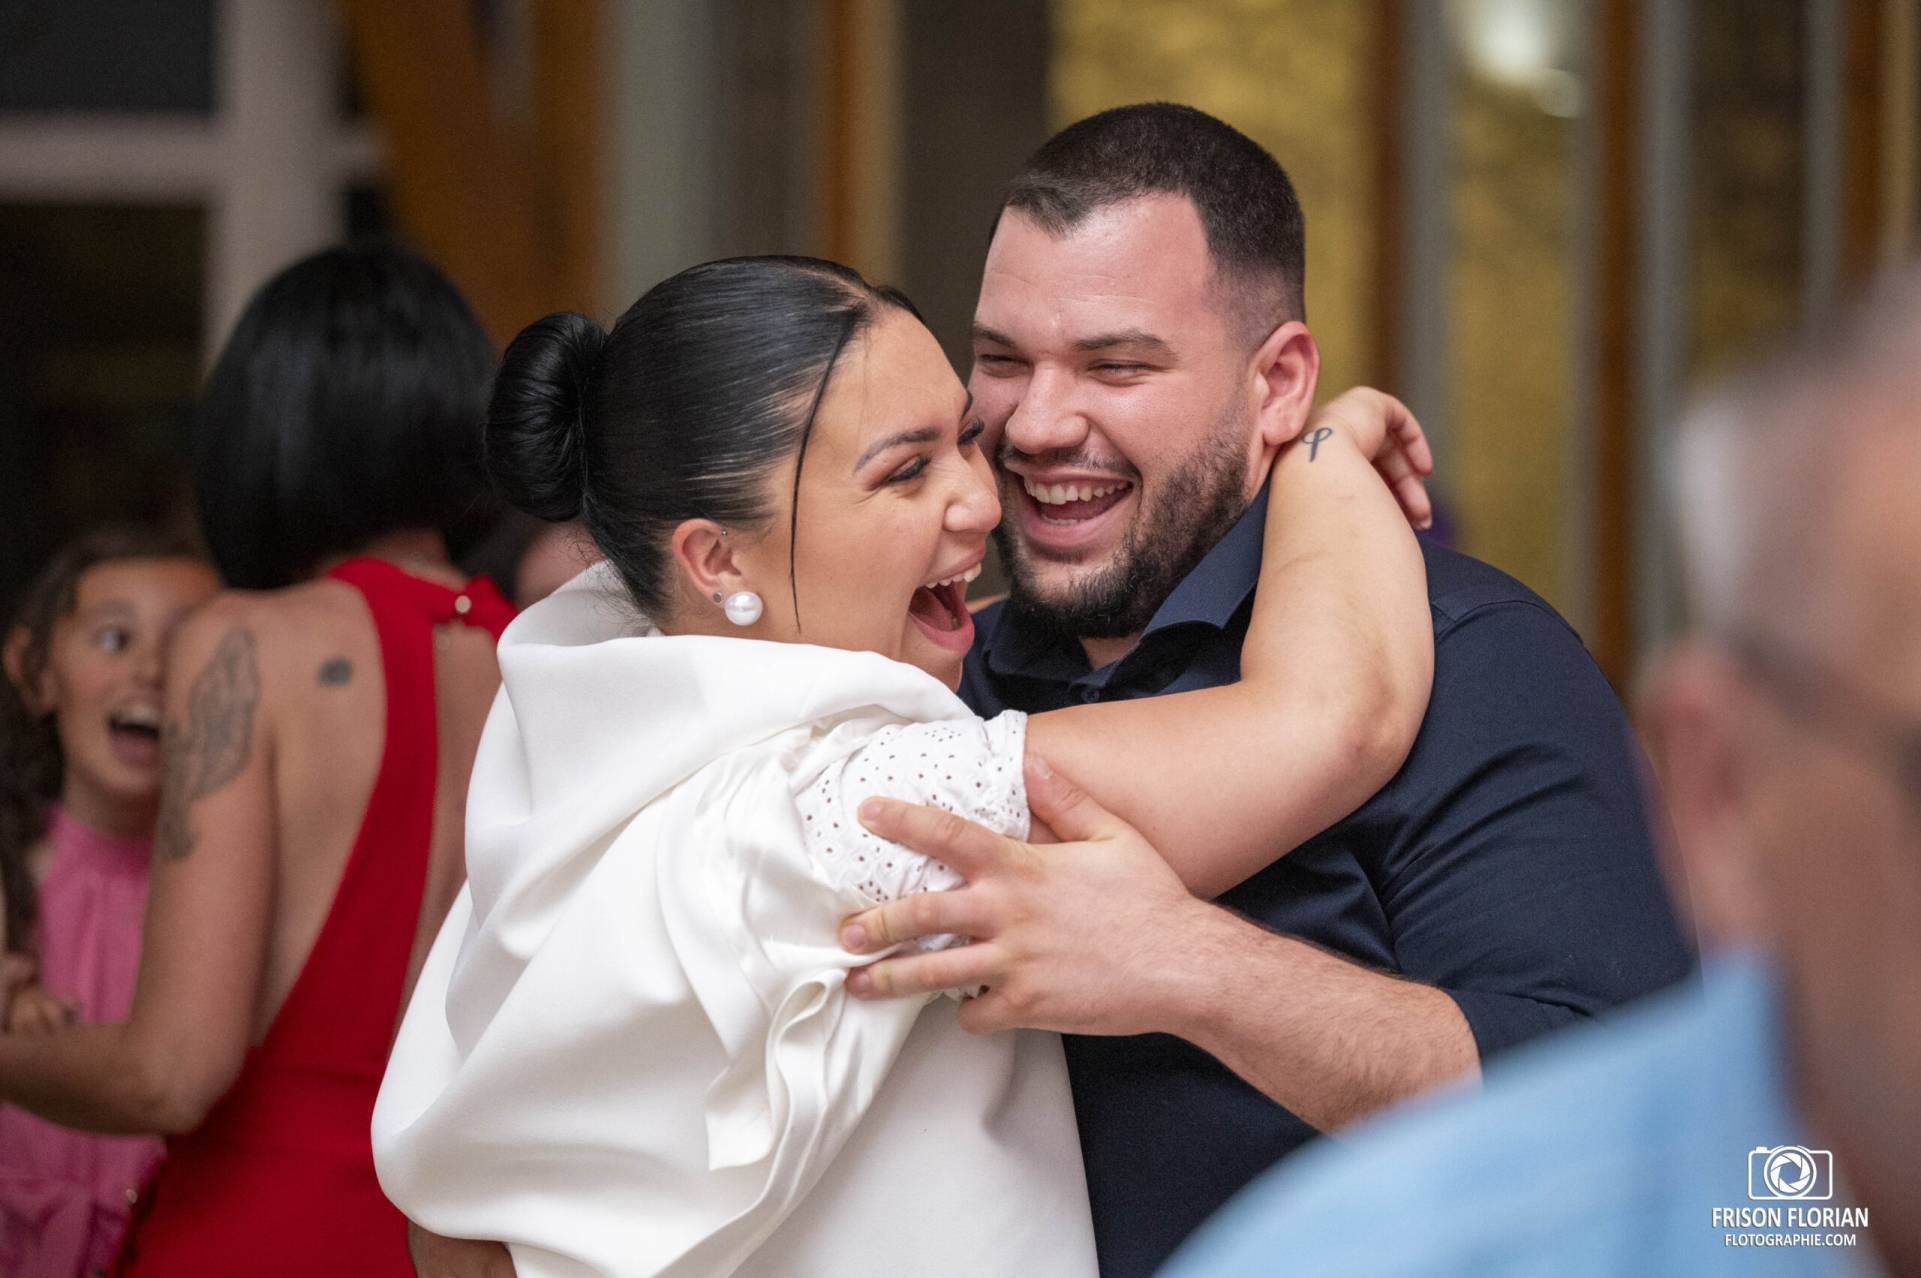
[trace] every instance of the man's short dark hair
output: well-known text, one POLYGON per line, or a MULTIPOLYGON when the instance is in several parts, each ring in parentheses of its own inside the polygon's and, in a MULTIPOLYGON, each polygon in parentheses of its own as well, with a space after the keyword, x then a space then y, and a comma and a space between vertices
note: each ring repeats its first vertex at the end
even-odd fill
POLYGON ((1291 181, 1279 163, 1257 143, 1219 119, 1186 105, 1157 102, 1113 108, 1082 120, 1055 134, 1030 157, 1009 189, 1002 207, 1021 212, 1051 234, 1065 235, 1096 210, 1131 199, 1160 194, 1186 196, 1197 208, 1213 263, 1216 287, 1225 288, 1232 318, 1259 341, 1287 319, 1304 319, 1304 217, 1291 181))

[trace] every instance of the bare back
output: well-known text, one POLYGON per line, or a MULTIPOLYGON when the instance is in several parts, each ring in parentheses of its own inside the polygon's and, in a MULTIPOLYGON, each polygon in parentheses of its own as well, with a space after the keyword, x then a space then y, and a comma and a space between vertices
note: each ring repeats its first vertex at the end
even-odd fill
MULTIPOLYGON (((332 906, 363 824, 387 743, 385 682, 379 638, 367 605, 357 590, 344 582, 324 579, 257 598, 254 606, 263 711, 267 722, 274 798, 272 893, 264 971, 253 1017, 252 1040, 260 1041, 298 978, 332 906)), ((500 680, 491 636, 486 631, 451 623, 435 628, 433 651, 437 753, 432 837, 422 902, 405 978, 409 992, 442 919, 464 879, 464 814, 468 780, 482 727, 500 680)), ((453 588, 463 583, 452 573, 418 573, 453 588)))

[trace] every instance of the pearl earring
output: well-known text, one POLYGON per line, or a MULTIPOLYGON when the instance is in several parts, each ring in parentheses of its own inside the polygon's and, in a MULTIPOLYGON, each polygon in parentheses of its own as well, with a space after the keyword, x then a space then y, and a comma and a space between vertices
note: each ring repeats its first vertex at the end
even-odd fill
POLYGON ((753 624, 762 616, 763 606, 762 598, 756 593, 751 591, 738 591, 728 596, 723 606, 727 618, 735 625, 745 627, 753 624))

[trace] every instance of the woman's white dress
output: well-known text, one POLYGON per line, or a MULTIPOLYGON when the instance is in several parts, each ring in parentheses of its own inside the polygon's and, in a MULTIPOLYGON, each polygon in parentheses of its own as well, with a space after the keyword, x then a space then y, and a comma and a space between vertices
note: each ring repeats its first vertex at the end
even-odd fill
POLYGON ((854 1001, 842 986, 853 960, 835 942, 840 918, 877 900, 958 881, 949 869, 867 835, 852 814, 871 793, 939 804, 1016 836, 1028 827, 1020 764, 1026 719, 1015 712, 984 723, 930 675, 873 654, 740 640, 663 636, 635 621, 609 567, 601 564, 516 620, 498 647, 503 684, 476 756, 467 819, 469 881, 437 938, 405 1016, 374 1116, 374 1151, 383 1189, 409 1217, 439 1234, 506 1241, 521 1275, 1084 1275, 1096 1273, 1085 1186, 1062 1053, 1057 1036, 1026 1032, 977 1038, 959 1029, 952 1000, 854 1001))

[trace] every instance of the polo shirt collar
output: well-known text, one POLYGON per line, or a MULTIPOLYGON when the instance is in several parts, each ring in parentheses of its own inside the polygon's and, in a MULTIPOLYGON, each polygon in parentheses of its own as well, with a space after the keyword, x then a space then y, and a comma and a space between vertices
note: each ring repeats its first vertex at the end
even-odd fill
MULTIPOLYGON (((1191 624, 1224 631, 1255 589, 1260 571, 1269 493, 1265 484, 1239 519, 1165 599, 1144 630, 1143 641, 1160 631, 1191 624)), ((1009 606, 983 653, 986 666, 994 673, 1070 681, 1087 672, 1088 664, 1079 644, 1061 639, 1009 606)))

